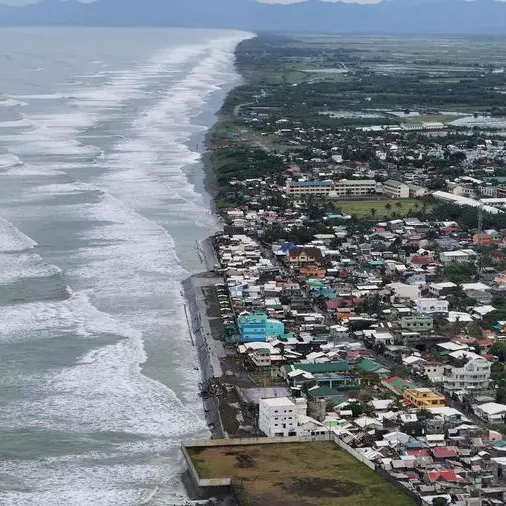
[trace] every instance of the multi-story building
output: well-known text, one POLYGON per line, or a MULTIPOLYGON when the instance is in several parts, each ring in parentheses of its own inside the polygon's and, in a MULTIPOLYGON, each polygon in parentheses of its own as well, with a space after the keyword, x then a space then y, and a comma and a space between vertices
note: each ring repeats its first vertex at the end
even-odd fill
POLYGON ((410 194, 409 186, 399 181, 393 180, 387 180, 382 184, 383 189, 383 193, 390 196, 394 198, 408 198, 410 194))
POLYGON ((259 404, 259 429, 269 437, 280 437, 293 436, 297 435, 297 409, 293 400, 287 397, 277 397, 279 398, 260 399, 259 404))
POLYGON ((322 181, 288 181, 285 189, 287 194, 293 196, 307 196, 311 195, 326 196, 330 198, 365 197, 375 194, 381 187, 373 180, 351 180, 343 179, 336 182, 330 180, 322 181))
POLYGON ((316 247, 302 247, 300 248, 293 248, 287 251, 288 260, 291 266, 305 267, 309 265, 314 265, 319 266, 323 261, 323 257, 322 250, 316 247))
POLYGON ((443 299, 429 298, 419 298, 414 301, 416 313, 425 313, 429 314, 436 313, 447 313, 449 309, 449 305, 448 301, 443 299))
POLYGON ((473 358, 466 363, 463 367, 453 367, 449 366, 445 367, 443 382, 445 391, 452 393, 458 391, 471 391, 476 392, 485 390, 489 387, 490 377, 491 363, 483 358, 473 358))
POLYGON ((434 321, 432 317, 428 315, 418 314, 419 315, 402 316, 400 322, 402 329, 416 331, 418 332, 423 331, 429 331, 433 329, 433 325, 434 321))
POLYGON ((343 179, 335 183, 331 196, 337 198, 342 198, 360 196, 367 196, 376 193, 378 186, 375 180, 351 180, 343 179))
POLYGON ((280 337, 284 336, 284 326, 283 322, 273 319, 268 318, 266 314, 260 310, 251 314, 248 313, 240 315, 238 319, 238 324, 240 332, 240 342, 246 343, 251 342, 265 342, 268 337, 280 337))
POLYGON ((329 180, 324 181, 288 181, 286 187, 286 192, 290 195, 296 196, 299 195, 313 195, 328 196, 333 189, 333 182, 329 180))
POLYGON ((429 388, 408 388, 403 390, 403 398, 405 402, 420 409, 426 409, 440 407, 445 407, 445 396, 438 392, 429 388))

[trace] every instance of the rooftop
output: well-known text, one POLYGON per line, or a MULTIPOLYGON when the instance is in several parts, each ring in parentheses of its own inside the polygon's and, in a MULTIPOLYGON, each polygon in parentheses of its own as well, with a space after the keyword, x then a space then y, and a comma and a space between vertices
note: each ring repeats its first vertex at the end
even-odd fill
POLYGON ((281 407, 294 405, 293 401, 290 398, 286 397, 276 397, 278 398, 273 398, 261 399, 261 402, 266 405, 270 407, 281 407))

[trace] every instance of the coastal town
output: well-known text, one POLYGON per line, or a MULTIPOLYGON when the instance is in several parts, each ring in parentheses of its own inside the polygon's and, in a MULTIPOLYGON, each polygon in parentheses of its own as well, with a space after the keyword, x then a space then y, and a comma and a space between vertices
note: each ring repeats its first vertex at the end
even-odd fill
MULTIPOLYGON (((300 491, 283 501, 254 489, 263 478, 232 480, 237 504, 259 504, 252 496, 278 504, 359 504, 489 506, 506 503, 506 122, 500 109, 506 88, 503 69, 489 62, 469 66, 468 88, 480 90, 468 104, 459 80, 439 69, 437 84, 453 82, 448 99, 426 84, 425 91, 413 89, 408 102, 403 93, 388 89, 382 97, 366 81, 387 81, 391 76, 375 73, 352 51, 325 41, 325 51, 314 45, 258 39, 241 43, 236 58, 247 83, 229 96, 222 118, 208 140, 215 172, 216 209, 223 221, 223 230, 210 239, 214 258, 208 272, 192 279, 198 303, 189 322, 200 358, 202 374, 201 394, 214 442, 231 439, 264 447, 262 439, 278 444, 333 444, 349 459, 392 487, 377 501, 336 486, 335 494, 300 491), (259 54, 272 56, 271 71, 258 78, 251 64, 259 54), (348 91, 358 82, 363 85, 362 91, 348 91), (329 59, 339 72, 329 73, 329 59), (302 78, 301 60, 308 75, 302 78)), ((254 459, 241 446, 242 468, 255 468, 254 459)), ((327 465, 314 480, 329 480, 327 465)), ((392 77, 413 82, 409 71, 392 77)), ((208 465, 208 479, 224 477, 214 475, 208 465)))

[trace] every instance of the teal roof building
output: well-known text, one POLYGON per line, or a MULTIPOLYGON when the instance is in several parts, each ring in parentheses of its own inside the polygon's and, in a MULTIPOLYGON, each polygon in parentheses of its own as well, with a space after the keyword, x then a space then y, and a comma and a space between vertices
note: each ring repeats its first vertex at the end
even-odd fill
POLYGON ((268 337, 282 338, 285 334, 284 326, 283 322, 274 319, 270 319, 265 312, 258 311, 251 314, 243 315, 239 316, 238 320, 238 324, 240 332, 240 337, 239 341, 243 343, 256 342, 266 342, 268 337))

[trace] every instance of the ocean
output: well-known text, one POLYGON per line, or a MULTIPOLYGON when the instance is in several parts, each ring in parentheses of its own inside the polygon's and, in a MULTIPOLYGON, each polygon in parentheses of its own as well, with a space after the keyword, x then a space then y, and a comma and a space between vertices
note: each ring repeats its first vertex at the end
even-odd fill
POLYGON ((196 252, 196 243, 219 229, 203 185, 204 173, 198 150, 228 90, 239 82, 232 63, 235 46, 250 35, 242 32, 174 29, 29 28, 0 30, 0 505, 108 505, 184 505, 186 497, 180 476, 184 464, 179 453, 179 441, 209 436, 198 392, 198 362, 187 328, 180 282, 192 273, 205 270, 196 252))

